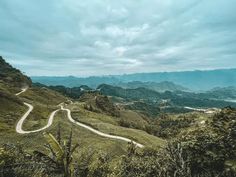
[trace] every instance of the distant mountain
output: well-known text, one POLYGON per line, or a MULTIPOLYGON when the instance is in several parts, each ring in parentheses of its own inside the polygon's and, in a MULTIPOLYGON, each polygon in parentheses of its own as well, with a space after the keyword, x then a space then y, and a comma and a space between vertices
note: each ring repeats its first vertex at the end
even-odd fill
POLYGON ((137 100, 144 99, 152 101, 155 101, 160 99, 161 94, 158 92, 151 90, 142 87, 133 89, 125 89, 121 87, 113 86, 105 84, 101 84, 103 85, 98 86, 97 90, 99 90, 102 94, 110 96, 114 96, 123 98, 129 100, 127 99, 133 100, 137 100))
POLYGON ((58 92, 64 95, 65 96, 71 97, 71 98, 75 99, 80 98, 80 96, 84 93, 92 90, 91 88, 85 85, 83 85, 79 87, 75 87, 71 88, 60 85, 56 86, 48 86, 38 83, 34 83, 34 86, 42 87, 46 87, 47 88, 58 92))
POLYGON ((7 84, 12 86, 19 87, 30 86, 31 84, 31 79, 23 74, 21 71, 15 68, 14 68, 9 64, 0 56, 0 81, 4 82, 4 84, 7 84))
POLYGON ((141 88, 131 89, 125 89, 120 87, 108 85, 106 84, 102 84, 96 89, 98 90, 104 95, 123 98, 124 99, 128 101, 142 101, 146 103, 150 103, 154 105, 157 104, 161 104, 164 100, 164 103, 165 101, 167 106, 176 107, 183 107, 187 106, 194 107, 203 107, 208 108, 215 107, 220 108, 228 106, 231 106, 236 107, 236 103, 224 101, 222 100, 213 99, 210 94, 204 93, 198 93, 188 92, 178 91, 174 92, 166 91, 162 93, 152 90, 145 88, 139 87, 141 88))
POLYGON ((179 91, 177 90, 184 91, 189 91, 189 89, 184 87, 180 85, 175 84, 172 82, 165 81, 163 82, 158 83, 154 82, 145 82, 135 81, 131 81, 133 82, 123 83, 119 83, 116 85, 125 88, 133 89, 141 87, 145 88, 159 92, 172 91, 179 91))
POLYGON ((174 84, 179 84, 192 90, 208 90, 212 89, 216 87, 221 87, 236 86, 236 69, 220 69, 216 70, 196 71, 171 72, 155 73, 143 73, 135 74, 123 75, 116 78, 123 80, 123 82, 137 81, 148 82, 157 82, 168 81, 176 83, 174 84))
POLYGON ((105 83, 106 84, 110 84, 119 83, 120 81, 120 80, 114 77, 108 76, 100 77, 96 77, 80 78, 72 76, 64 77, 54 77, 48 76, 50 77, 44 76, 41 77, 39 76, 35 77, 31 77, 34 83, 35 82, 36 82, 44 84, 49 86, 53 86, 62 85, 68 87, 78 87, 82 85, 86 85, 92 88, 95 88, 101 84, 105 83))
POLYGON ((206 94, 208 98, 210 97, 216 99, 223 99, 227 100, 226 99, 230 100, 232 99, 236 99, 236 87, 234 87, 230 86, 232 87, 216 88, 215 88, 211 90, 206 92, 205 94, 206 94))
POLYGON ((97 77, 79 78, 71 76, 67 77, 32 77, 33 82, 39 82, 48 85, 60 85, 63 83, 64 86, 71 87, 77 87, 81 85, 87 85, 90 87, 95 88, 99 85, 104 83, 105 84, 116 85, 119 83, 126 83, 135 81, 146 82, 154 82, 159 83, 165 81, 172 82, 176 84, 181 85, 190 89, 198 91, 203 90, 208 90, 212 89, 216 87, 221 87, 236 86, 236 69, 218 69, 220 70, 199 71, 195 71, 173 72, 151 73, 145 73, 131 74, 121 75, 107 76, 97 77))

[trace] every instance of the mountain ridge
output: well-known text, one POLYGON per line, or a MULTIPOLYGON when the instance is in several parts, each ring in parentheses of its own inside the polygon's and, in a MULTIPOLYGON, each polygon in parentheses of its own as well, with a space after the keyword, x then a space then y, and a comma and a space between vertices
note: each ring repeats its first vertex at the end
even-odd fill
POLYGON ((65 77, 41 76, 31 77, 34 82, 39 82, 46 85, 58 85, 62 83, 68 87, 73 87, 81 85, 87 85, 90 87, 95 88, 99 85, 104 83, 105 84, 110 84, 114 85, 120 83, 126 83, 134 81, 147 82, 154 82, 159 83, 164 81, 173 82, 173 83, 190 89, 195 91, 208 90, 218 87, 236 86, 236 69, 228 69, 206 70, 201 71, 199 70, 193 71, 163 72, 149 73, 145 73, 127 74, 121 75, 99 76, 93 76, 85 78, 76 77, 72 76, 65 77))
POLYGON ((12 86, 21 87, 30 86, 32 83, 31 79, 27 76, 25 75, 19 70, 13 67, 8 63, 0 56, 0 81, 4 81, 3 82, 8 84, 12 86))

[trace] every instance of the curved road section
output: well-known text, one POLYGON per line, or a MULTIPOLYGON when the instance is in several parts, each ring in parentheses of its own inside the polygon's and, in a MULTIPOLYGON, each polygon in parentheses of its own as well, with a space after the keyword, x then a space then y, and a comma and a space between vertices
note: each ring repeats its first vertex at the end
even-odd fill
MULTIPOLYGON (((26 134, 39 132, 46 129, 52 125, 55 114, 59 111, 59 109, 54 111, 51 113, 49 118, 48 121, 47 125, 39 129, 30 131, 26 131, 22 129, 23 124, 26 119, 33 110, 34 108, 31 104, 24 102, 24 106, 25 104, 28 108, 27 112, 24 114, 18 122, 16 126, 16 132, 20 134, 26 134)), ((25 92, 29 88, 25 88, 20 92, 15 95, 17 96, 25 92)))
POLYGON ((23 88, 20 92, 15 94, 17 96, 18 96, 26 91, 27 91, 28 88, 23 88))
POLYGON ((73 119, 71 115, 71 111, 68 109, 63 108, 63 106, 61 106, 61 110, 67 111, 67 116, 68 118, 71 122, 76 124, 94 133, 103 137, 119 140, 122 140, 127 142, 131 142, 137 146, 138 147, 142 148, 144 147, 143 145, 133 141, 127 138, 126 138, 119 136, 112 135, 106 134, 97 130, 93 129, 93 128, 82 123, 78 122, 73 119))
MULTIPOLYGON (((60 110, 66 111, 68 119, 73 123, 90 131, 100 136, 113 139, 120 140, 128 142, 131 142, 137 146, 137 147, 141 148, 145 147, 143 145, 129 139, 124 137, 112 135, 106 134, 97 130, 93 129, 93 128, 82 123, 78 122, 73 119, 71 115, 71 111, 68 109, 66 109, 60 104, 61 109, 58 109, 52 112, 50 115, 47 125, 39 129, 30 131, 24 131, 22 128, 24 122, 29 115, 33 110, 34 108, 31 104, 23 102, 28 107, 28 111, 24 114, 18 122, 16 126, 16 132, 20 134, 26 134, 39 132, 48 128, 52 125, 55 114, 60 110)), ((24 88, 26 89, 21 89, 23 90, 15 95, 17 96, 25 92, 29 88, 24 88)))
POLYGON ((52 125, 55 114, 59 111, 59 109, 54 111, 51 113, 49 118, 48 121, 47 125, 39 129, 30 131, 24 131, 22 128, 23 124, 25 120, 32 111, 33 110, 33 106, 27 103, 23 103, 27 106, 28 106, 29 109, 28 110, 22 117, 18 122, 16 126, 16 132, 20 134, 26 134, 39 132, 48 128, 52 125))

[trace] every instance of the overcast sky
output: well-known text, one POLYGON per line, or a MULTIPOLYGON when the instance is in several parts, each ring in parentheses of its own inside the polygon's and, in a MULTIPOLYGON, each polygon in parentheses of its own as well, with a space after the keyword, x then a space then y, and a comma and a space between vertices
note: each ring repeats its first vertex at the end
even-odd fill
POLYGON ((0 54, 10 63, 28 74, 32 76, 41 75, 69 75, 82 76, 116 74, 143 72, 178 71, 183 70, 226 68, 236 68, 236 0, 0 0, 0 54))

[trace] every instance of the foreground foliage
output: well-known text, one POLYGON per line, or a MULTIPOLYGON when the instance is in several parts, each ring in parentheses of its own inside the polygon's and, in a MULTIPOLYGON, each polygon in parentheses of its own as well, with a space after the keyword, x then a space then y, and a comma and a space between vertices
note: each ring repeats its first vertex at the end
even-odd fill
POLYGON ((205 125, 189 129, 181 133, 174 139, 168 142, 166 146, 160 149, 148 148, 140 149, 136 148, 134 144, 130 143, 125 154, 115 159, 108 154, 102 153, 95 156, 93 152, 88 149, 84 154, 75 157, 73 154, 78 145, 72 146, 72 131, 67 141, 62 141, 59 130, 55 139, 51 134, 44 134, 48 144, 44 152, 35 151, 33 154, 29 154, 20 147, 22 146, 6 145, 0 149, 0 171, 2 176, 27 176, 63 176, 67 177, 76 176, 85 177, 89 176, 104 177, 193 177, 232 177, 236 176, 236 110, 230 107, 224 109, 219 113, 215 115, 206 122, 205 125))
POLYGON ((44 172, 48 174, 50 174, 54 173, 60 175, 58 174, 63 174, 64 177, 70 177, 76 173, 75 170, 76 172, 73 162, 73 157, 72 155, 78 147, 77 143, 74 147, 72 144, 72 131, 71 129, 70 135, 67 141, 62 142, 60 132, 60 128, 57 136, 57 140, 53 135, 49 134, 44 135, 48 143, 46 147, 49 152, 50 153, 45 153, 38 151, 34 151, 34 153, 36 161, 45 163, 46 164, 44 167, 44 172))
POLYGON ((72 146, 72 129, 67 141, 62 141, 61 139, 60 128, 57 133, 57 139, 51 133, 45 133, 44 136, 47 142, 45 146, 45 151, 49 151, 46 153, 36 150, 31 155, 25 151, 18 145, 6 145, 0 149, 0 175, 5 176, 23 176, 21 177, 28 176, 60 176, 69 177, 76 176, 77 170, 76 172, 76 167, 73 161, 73 154, 78 147, 78 144, 72 146))

